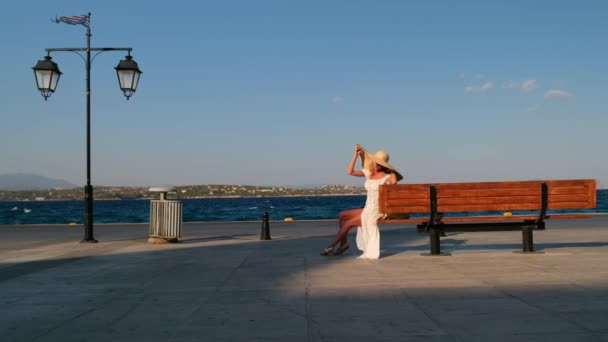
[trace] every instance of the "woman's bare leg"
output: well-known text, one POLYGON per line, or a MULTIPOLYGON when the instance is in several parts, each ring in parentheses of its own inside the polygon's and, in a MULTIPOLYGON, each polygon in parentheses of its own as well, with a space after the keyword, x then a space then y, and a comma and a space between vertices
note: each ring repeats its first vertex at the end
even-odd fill
POLYGON ((347 244, 347 239, 348 233, 351 228, 361 226, 361 214, 363 209, 353 209, 345 211, 339 213, 339 230, 334 238, 327 247, 335 247, 339 243, 343 246, 347 244))

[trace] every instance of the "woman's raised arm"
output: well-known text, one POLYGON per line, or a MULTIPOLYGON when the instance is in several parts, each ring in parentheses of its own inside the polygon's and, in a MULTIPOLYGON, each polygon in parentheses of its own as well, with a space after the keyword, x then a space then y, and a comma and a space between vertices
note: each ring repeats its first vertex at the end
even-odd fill
POLYGON ((355 164, 357 159, 363 152, 359 146, 358 145, 355 147, 355 151, 347 169, 347 174, 358 177, 364 177, 364 173, 363 172, 358 170, 354 170, 355 164))

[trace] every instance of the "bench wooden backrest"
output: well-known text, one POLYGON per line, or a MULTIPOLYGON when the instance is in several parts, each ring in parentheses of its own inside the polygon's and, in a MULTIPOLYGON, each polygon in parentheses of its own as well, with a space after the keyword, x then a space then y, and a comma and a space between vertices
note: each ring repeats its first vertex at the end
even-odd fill
POLYGON ((430 212, 430 184, 394 184, 392 185, 382 185, 379 197, 380 211, 386 214, 409 213, 426 213, 430 212))
POLYGON ((547 181, 549 197, 548 209, 568 209, 591 208, 596 208, 596 180, 557 180, 555 181, 547 181))
POLYGON ((437 211, 442 212, 492 211, 499 210, 532 210, 540 208, 541 198, 541 182, 535 181, 529 181, 525 182, 497 182, 475 183, 454 183, 436 184, 435 187, 437 191, 437 211))
POLYGON ((436 212, 502 211, 519 210, 541 210, 543 201, 543 187, 546 193, 547 209, 569 209, 596 208, 596 184, 595 180, 584 179, 580 180, 525 181, 505 182, 453 183, 429 184, 410 184, 382 185, 380 193, 380 211, 387 214, 406 213, 427 213, 431 211, 431 191, 436 192, 436 212))

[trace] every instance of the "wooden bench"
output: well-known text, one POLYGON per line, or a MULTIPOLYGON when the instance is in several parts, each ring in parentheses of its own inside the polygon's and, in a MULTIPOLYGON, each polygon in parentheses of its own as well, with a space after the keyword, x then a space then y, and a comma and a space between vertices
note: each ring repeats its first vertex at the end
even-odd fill
POLYGON ((424 184, 407 184, 381 185, 379 198, 380 212, 387 214, 379 223, 402 222, 417 223, 418 232, 430 232, 430 255, 441 255, 440 244, 440 237, 448 232, 509 231, 521 230, 523 237, 523 252, 534 252, 533 239, 533 230, 544 230, 546 219, 573 219, 590 218, 592 214, 580 213, 571 214, 565 213, 548 214, 548 210, 590 209, 596 207, 596 180, 583 179, 581 180, 562 180, 462 183, 424 184), (524 211, 514 215, 510 211, 524 211))

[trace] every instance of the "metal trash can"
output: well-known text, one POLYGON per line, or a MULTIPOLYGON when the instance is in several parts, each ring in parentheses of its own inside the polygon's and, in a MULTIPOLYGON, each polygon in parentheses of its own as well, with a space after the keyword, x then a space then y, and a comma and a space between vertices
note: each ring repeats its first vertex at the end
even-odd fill
POLYGON ((167 200, 167 194, 170 190, 169 188, 159 187, 149 189, 150 192, 160 192, 160 200, 151 200, 150 211, 150 226, 148 243, 158 243, 177 242, 178 238, 182 237, 182 205, 181 201, 171 200, 167 200))

